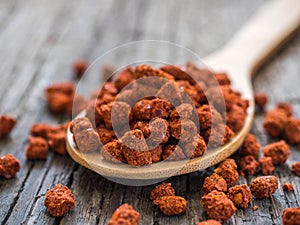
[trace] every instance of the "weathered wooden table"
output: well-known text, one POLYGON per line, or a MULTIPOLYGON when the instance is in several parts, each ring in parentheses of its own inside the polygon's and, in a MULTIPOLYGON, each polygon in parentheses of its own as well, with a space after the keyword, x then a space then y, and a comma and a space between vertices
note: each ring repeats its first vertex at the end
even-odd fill
MULTIPOLYGON (((106 224, 115 209, 124 202, 131 204, 141 215, 140 224, 194 224, 207 218, 200 202, 200 191, 204 177, 210 173, 211 169, 168 179, 175 187, 177 194, 186 198, 188 202, 188 209, 186 214, 174 217, 165 217, 150 201, 149 194, 153 186, 139 187, 124 186, 110 181, 74 163, 69 156, 63 157, 50 152, 47 161, 26 161, 24 153, 30 126, 35 122, 59 123, 68 119, 51 115, 47 110, 43 96, 43 88, 53 82, 71 79, 70 65, 74 59, 83 57, 91 61, 108 50, 120 44, 137 40, 150 39, 168 40, 190 48, 202 57, 224 44, 261 4, 263 0, 242 1, 236 0, 184 0, 149 1, 129 0, 125 1, 119 0, 83 0, 79 1, 67 0, 55 0, 7 1, 1 0, 0 8, 0 113, 6 113, 18 117, 18 123, 11 136, 0 141, 0 155, 11 153, 20 159, 22 168, 14 179, 7 180, 0 178, 0 224, 106 224), (71 188, 76 196, 76 208, 62 218, 52 218, 43 206, 44 196, 47 190, 59 182, 71 188)), ((296 117, 300 117, 300 62, 300 35, 297 36, 289 43, 261 69, 254 80, 255 90, 270 94, 270 108, 279 101, 287 101, 293 104, 296 117)), ((238 210, 235 216, 224 224, 281 224, 281 211, 288 207, 299 207, 300 197, 299 179, 290 172, 289 166, 300 158, 299 146, 291 146, 292 154, 287 163, 277 168, 275 174, 281 183, 288 181, 294 184, 295 191, 288 193, 283 192, 281 188, 270 198, 263 200, 254 200, 247 210, 238 210), (258 205, 258 211, 252 211, 252 205, 258 205)), ((262 146, 272 141, 265 134, 262 128, 263 114, 257 114, 252 131, 257 135, 262 146)), ((248 183, 253 177, 241 177, 239 183, 248 183)))

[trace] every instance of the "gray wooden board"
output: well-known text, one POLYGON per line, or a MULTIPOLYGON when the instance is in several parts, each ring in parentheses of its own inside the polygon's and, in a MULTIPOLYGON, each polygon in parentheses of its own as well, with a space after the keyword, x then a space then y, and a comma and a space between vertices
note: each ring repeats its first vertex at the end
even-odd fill
MULTIPOLYGON (((199 221, 207 219, 204 210, 200 204, 201 188, 204 178, 210 174, 213 168, 168 179, 173 185, 177 194, 186 198, 188 202, 188 210, 183 216, 165 217, 150 201, 149 194, 154 185, 142 187, 131 187, 112 182, 76 164, 67 156, 63 157, 50 152, 46 161, 26 161, 24 152, 27 144, 28 131, 34 122, 44 122, 55 124, 65 121, 68 117, 51 115, 46 108, 43 92, 44 87, 53 82, 67 80, 72 78, 70 67, 73 60, 83 57, 92 61, 110 49, 120 44, 145 39, 167 40, 188 47, 202 57, 223 45, 242 25, 264 1, 260 0, 247 1, 227 0, 200 1, 196 0, 171 0, 161 1, 157 0, 145 1, 132 0, 124 1, 95 0, 65 1, 55 0, 49 1, 43 0, 17 1, 0 1, 0 113, 7 113, 18 117, 18 125, 9 137, 0 141, 0 156, 10 152, 20 160, 22 168, 15 178, 10 180, 0 179, 0 224, 106 224, 114 211, 121 204, 127 202, 141 213, 141 224, 195 224, 199 221), (61 218, 53 218, 47 212, 43 204, 45 192, 59 182, 70 187, 73 191, 76 198, 76 208, 61 218)), ((293 104, 295 116, 300 117, 299 61, 300 51, 300 35, 296 35, 279 53, 270 59, 253 80, 255 90, 268 93, 270 97, 268 108, 272 108, 279 101, 287 101, 293 104)), ((275 174, 279 178, 280 186, 277 192, 270 198, 263 200, 253 200, 247 210, 238 210, 236 215, 223 224, 281 224, 281 211, 288 207, 299 207, 300 190, 299 185, 299 178, 294 176, 289 169, 292 163, 300 159, 299 146, 291 146, 292 155, 286 164, 277 168, 275 174), (281 188, 281 184, 287 181, 294 183, 295 191, 286 194, 281 188), (260 208, 255 212, 251 209, 254 204, 260 208)), ((264 113, 258 113, 255 119, 252 131, 258 138, 262 146, 273 141, 263 131, 262 124, 264 113)), ((172 51, 160 53, 175 60, 177 56, 172 51)), ((240 177, 239 183, 249 183, 253 177, 240 177)), ((132 54, 144 55, 138 51, 132 54)), ((153 49, 143 49, 143 51, 153 51, 153 49)), ((96 80, 86 81, 93 84, 96 80)), ((113 60, 118 59, 117 54, 113 60)))

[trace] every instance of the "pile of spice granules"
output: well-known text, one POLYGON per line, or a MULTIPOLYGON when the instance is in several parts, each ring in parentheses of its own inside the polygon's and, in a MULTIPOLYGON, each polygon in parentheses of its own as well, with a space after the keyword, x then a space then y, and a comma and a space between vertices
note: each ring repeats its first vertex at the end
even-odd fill
POLYGON ((226 73, 218 73, 198 67, 191 63, 187 63, 185 67, 181 67, 171 65, 163 66, 157 69, 145 64, 138 65, 134 68, 129 67, 124 69, 108 81, 104 83, 102 88, 98 91, 93 92, 91 100, 86 109, 86 118, 84 124, 82 118, 73 120, 73 128, 74 140, 79 150, 84 153, 99 152, 105 160, 115 163, 126 163, 133 166, 143 166, 162 161, 175 161, 194 158, 203 156, 207 150, 225 145, 230 140, 232 136, 242 128, 246 117, 249 104, 247 100, 243 99, 240 93, 232 89, 230 80, 226 73), (93 147, 86 143, 86 139, 90 142, 93 147))
MULTIPOLYGON (((68 82, 50 84, 45 91, 48 106, 51 113, 72 115, 86 108, 86 117, 58 125, 38 123, 32 125, 27 148, 23 151, 28 160, 46 160, 49 149, 61 155, 67 155, 65 140, 68 126, 74 134, 74 140, 80 150, 86 153, 99 151, 105 159, 115 163, 123 162, 135 166, 141 166, 165 160, 180 160, 202 156, 206 150, 224 145, 243 126, 249 101, 243 99, 240 94, 231 88, 228 76, 224 73, 216 73, 197 67, 189 62, 184 68, 169 65, 156 69, 146 65, 137 66, 135 70, 127 68, 105 83, 100 91, 93 92, 90 101, 75 93, 74 83, 68 82), (139 78, 152 77, 160 78, 152 83, 135 83, 139 78), (139 98, 139 93, 155 93, 155 96, 139 98), (126 131, 122 126, 127 117, 130 130, 126 131), (218 98, 220 92, 225 105, 225 111, 221 111, 223 102, 218 98), (157 87, 161 79, 170 80, 157 87), (112 128, 115 121, 119 126, 117 131, 112 128), (217 128, 215 133, 211 128, 213 121, 217 128), (215 97, 210 102, 205 93, 215 97), (197 79, 193 80, 189 75, 197 79), (198 122, 200 129, 196 126, 198 122), (92 102, 96 102, 95 107, 92 102)), ((232 217, 237 210, 248 208, 253 198, 258 199, 268 198, 278 190, 278 179, 272 175, 277 166, 286 163, 291 153, 288 144, 300 144, 300 121, 293 116, 291 104, 279 102, 274 109, 267 112, 262 126, 270 137, 283 139, 264 146, 260 154, 261 146, 253 134, 248 134, 237 154, 236 160, 229 158, 220 163, 210 176, 206 177, 202 187, 200 203, 205 210, 209 220, 200 222, 196 225, 218 225, 232 217), (263 175, 253 179, 249 184, 237 184, 239 176, 258 175, 263 175)), ((176 196, 171 183, 161 183, 149 193, 150 199, 165 216, 173 216, 185 213, 188 209, 188 203, 184 197, 176 196)), ((62 216, 75 207, 75 197, 68 187, 58 184, 46 192, 44 203, 51 216, 62 216)), ((125 203, 118 208, 108 223, 109 225, 126 224, 138 225, 141 216, 131 205, 125 203)), ((14 178, 21 167, 19 160, 10 154, 0 157, 0 176, 9 179, 14 178)), ((300 225, 300 208, 286 208, 282 214, 283 225, 300 225)), ((0 139, 9 135, 17 122, 15 118, 3 114, 0 118, 0 139)), ((80 79, 89 65, 84 59, 73 63, 74 77, 80 79)), ((268 101, 267 95, 258 92, 254 99, 258 110, 263 110, 268 101)), ((300 176, 300 162, 295 162, 291 169, 295 175, 300 176)), ((288 192, 293 191, 293 184, 285 182, 281 188, 288 192)), ((112 67, 104 69, 108 75, 112 73, 112 67)), ((258 210, 255 204, 251 209, 258 210)))

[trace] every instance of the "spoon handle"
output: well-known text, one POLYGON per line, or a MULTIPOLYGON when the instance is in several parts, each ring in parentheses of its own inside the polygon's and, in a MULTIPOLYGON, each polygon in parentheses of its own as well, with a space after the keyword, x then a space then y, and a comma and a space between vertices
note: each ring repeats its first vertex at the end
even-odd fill
POLYGON ((217 52, 219 57, 213 57, 217 55, 212 54, 207 58, 214 59, 219 59, 219 60, 208 60, 211 61, 216 61, 213 64, 221 67, 220 63, 234 66, 243 67, 246 72, 252 75, 265 60, 268 57, 286 41, 292 34, 296 32, 300 24, 300 4, 299 0, 273 0, 263 5, 255 14, 234 36, 224 47, 217 52), (216 62, 220 60, 223 60, 221 62, 216 62))

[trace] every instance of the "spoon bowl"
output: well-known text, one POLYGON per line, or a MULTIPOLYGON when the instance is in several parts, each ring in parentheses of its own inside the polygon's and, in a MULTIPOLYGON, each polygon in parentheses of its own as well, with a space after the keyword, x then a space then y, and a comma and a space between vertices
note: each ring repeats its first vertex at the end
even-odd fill
MULTIPOLYGON (((241 92, 242 96, 249 101, 250 106, 247 111, 247 117, 241 130, 225 145, 219 148, 209 150, 201 157, 187 160, 175 161, 164 161, 146 166, 139 167, 135 167, 125 164, 117 164, 104 160, 99 153, 85 154, 78 150, 73 140, 73 135, 68 128, 66 144, 69 155, 78 163, 95 172, 107 177, 126 179, 139 180, 160 179, 196 171, 207 168, 216 164, 227 158, 231 155, 240 147, 251 128, 254 115, 254 104, 251 77, 257 69, 263 62, 273 52, 296 31, 300 23, 300 6, 297 0, 277 0, 266 3, 234 37, 228 44, 216 52, 203 59, 205 64, 217 71, 221 70, 227 72, 231 79, 233 87, 241 92)), ((77 117, 83 117, 86 112, 81 112, 77 117)))
MULTIPOLYGON (((78 163, 95 172, 107 177, 142 180, 166 178, 169 177, 193 172, 210 167, 223 160, 233 154, 242 143, 249 131, 252 123, 253 116, 248 116, 245 122, 245 124, 241 131, 236 134, 228 143, 220 148, 212 149, 207 151, 204 155, 205 156, 192 159, 181 160, 180 162, 176 161, 163 161, 149 165, 150 166, 135 167, 125 164, 118 164, 107 161, 98 152, 90 154, 84 154, 78 150, 73 140, 73 135, 69 128, 67 132, 67 149, 70 156, 78 163)), ((79 117, 85 115, 82 112, 79 117)))

